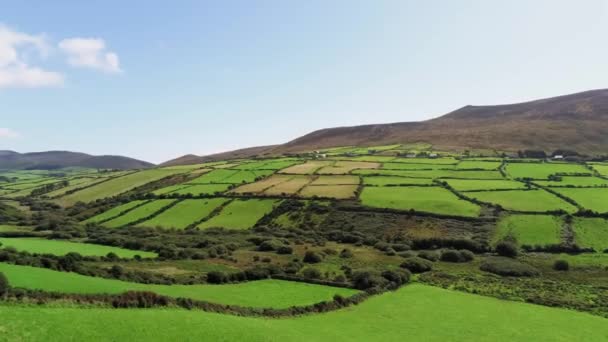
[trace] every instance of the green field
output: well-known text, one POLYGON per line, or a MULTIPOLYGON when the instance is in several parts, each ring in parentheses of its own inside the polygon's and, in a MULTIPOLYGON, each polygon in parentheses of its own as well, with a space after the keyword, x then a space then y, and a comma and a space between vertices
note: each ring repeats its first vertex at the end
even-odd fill
POLYGON ((594 170, 596 170, 599 174, 604 176, 608 176, 608 164, 604 163, 590 163, 590 164, 594 170))
POLYGON ((266 176, 271 174, 275 171, 269 170, 241 170, 219 169, 206 173, 191 181, 187 182, 187 184, 207 184, 216 183, 237 184, 253 182, 258 177, 266 176))
POLYGON ((462 161, 455 167, 458 169, 475 169, 492 170, 496 170, 500 167, 501 163, 500 161, 478 161, 464 160, 466 161, 462 161))
POLYGON ((577 212, 577 208, 569 203, 550 193, 543 190, 509 190, 505 191, 495 191, 469 192, 465 194, 471 198, 475 198, 479 201, 500 205, 503 209, 526 212, 543 212, 561 210, 571 213, 577 212))
POLYGON ((197 226, 202 229, 214 227, 221 227, 231 229, 248 229, 252 227, 265 215, 273 210, 274 206, 280 202, 276 200, 264 199, 250 199, 246 200, 236 199, 224 207, 218 215, 212 217, 208 220, 203 222, 197 226))
POLYGON ((370 207, 387 208, 403 210, 413 209, 419 211, 450 215, 475 217, 479 215, 480 207, 470 202, 460 199, 455 195, 446 189, 439 187, 370 187, 366 186, 360 196, 362 204, 370 207))
POLYGON ((381 169, 392 170, 432 170, 449 168, 453 167, 452 165, 434 164, 429 164, 419 163, 421 164, 413 163, 385 162, 387 163, 383 163, 381 169))
POLYGON ((169 193, 174 194, 184 195, 191 194, 195 196, 200 195, 212 195, 217 193, 221 193, 229 189, 232 184, 198 184, 194 185, 186 186, 181 186, 169 193))
POLYGON ((517 241, 519 245, 531 245, 529 246, 541 245, 558 244, 561 240, 562 220, 558 217, 547 215, 509 215, 501 219, 498 223, 496 230, 492 239, 493 245, 509 236, 514 237, 517 241))
POLYGON ((281 319, 250 318, 195 311, 171 309, 90 309, 0 306, 0 325, 6 339, 12 341, 88 341, 93 340, 116 341, 315 341, 399 341, 405 340, 441 342, 450 341, 606 341, 608 337, 608 320, 598 316, 561 309, 545 307, 519 302, 511 302, 416 284, 412 284, 397 291, 377 296, 355 307, 323 314, 281 319))
POLYGON ((151 215, 157 212, 161 209, 167 206, 176 201, 172 199, 165 199, 163 200, 156 200, 149 202, 134 209, 130 211, 125 214, 113 219, 109 221, 104 222, 102 225, 106 227, 115 228, 124 226, 136 221, 142 219, 151 215))
POLYGON ((34 238, 0 238, 0 244, 4 247, 13 247, 20 251, 26 251, 32 253, 42 254, 65 255, 71 252, 76 252, 83 256, 105 256, 111 252, 122 258, 132 258, 136 255, 147 258, 155 258, 157 253, 124 249, 115 247, 58 240, 53 240, 34 238))
POLYGON ((24 231, 28 231, 32 229, 31 227, 21 226, 12 225, 0 224, 0 232, 13 232, 24 231))
POLYGON ((196 222, 206 217, 215 209, 227 201, 225 198, 213 198, 211 199, 187 199, 180 202, 174 206, 149 220, 139 224, 138 226, 154 227, 158 226, 168 228, 172 228, 183 229, 196 222))
POLYGON ((576 243, 581 246, 594 248, 598 252, 602 252, 608 248, 608 220, 601 218, 581 218, 577 217, 574 221, 573 228, 576 243))
POLYGON ((136 200, 118 206, 104 212, 100 214, 83 221, 83 223, 97 223, 111 219, 119 215, 123 212, 131 209, 146 202, 145 200, 136 200))
POLYGON ((118 195, 142 185, 179 173, 183 172, 183 170, 150 169, 148 170, 140 171, 116 178, 110 180, 81 190, 76 192, 59 198, 54 201, 63 206, 69 206, 74 204, 79 201, 85 202, 89 202, 94 200, 118 195))
POLYGON ((582 165, 577 164, 555 163, 509 163, 506 168, 509 177, 518 178, 546 179, 551 175, 560 173, 569 174, 592 174, 589 170, 582 165))
POLYGON ((497 171, 469 171, 449 170, 445 170, 440 170, 355 170, 351 173, 362 175, 383 175, 407 177, 418 178, 430 178, 434 179, 443 178, 478 179, 503 179, 502 175, 497 171))
POLYGON ((431 179, 419 178, 412 178, 393 176, 367 176, 362 178, 365 185, 375 186, 398 185, 430 185, 434 183, 431 179))
POLYGON ((111 294, 129 291, 150 291, 167 296, 189 298, 223 304, 251 307, 286 308, 292 306, 299 306, 312 304, 331 299, 336 294, 348 296, 358 292, 354 290, 335 287, 277 280, 265 280, 223 285, 162 285, 131 283, 118 280, 90 277, 74 273, 60 272, 46 269, 0 263, 0 269, 8 278, 11 286, 24 288, 67 293, 84 293, 95 294, 106 293, 111 294))
POLYGON ((521 182, 509 180, 476 180, 454 179, 445 180, 451 187, 458 191, 492 190, 515 189, 522 189, 527 188, 525 184, 521 182))
POLYGON ((553 190, 573 200, 586 209, 601 213, 605 213, 608 212, 608 188, 556 188, 553 190))
POLYGON ((565 176, 559 181, 536 181, 534 182, 542 186, 555 187, 608 187, 608 180, 602 178, 596 177, 587 177, 565 176))

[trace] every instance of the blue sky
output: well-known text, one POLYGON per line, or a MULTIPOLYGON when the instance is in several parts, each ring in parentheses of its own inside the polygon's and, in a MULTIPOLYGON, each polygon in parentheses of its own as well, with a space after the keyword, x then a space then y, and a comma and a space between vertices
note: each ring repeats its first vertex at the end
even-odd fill
POLYGON ((22 1, 3 4, 0 13, 0 148, 23 152, 47 150, 71 150, 97 154, 122 154, 158 163, 187 153, 204 154, 251 146, 281 143, 316 129, 348 125, 421 120, 435 117, 468 104, 500 104, 608 87, 608 1, 318 1, 175 1, 168 3, 145 1, 22 1))

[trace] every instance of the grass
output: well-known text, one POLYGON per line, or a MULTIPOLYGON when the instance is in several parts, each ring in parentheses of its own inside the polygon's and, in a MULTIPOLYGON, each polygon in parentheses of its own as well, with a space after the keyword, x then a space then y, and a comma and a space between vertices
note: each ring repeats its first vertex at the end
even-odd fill
POLYGON ((12 287, 24 288, 67 293, 82 293, 97 294, 104 293, 113 294, 128 291, 151 291, 161 295, 188 298, 223 304, 251 307, 286 308, 292 306, 308 305, 327 300, 331 300, 336 293, 347 296, 357 293, 357 291, 349 289, 277 280, 265 280, 223 285, 163 285, 132 283, 113 279, 108 279, 85 276, 74 273, 61 272, 40 268, 0 263, 0 271, 6 275, 12 287))
POLYGON ((290 195, 295 194, 308 184, 309 184, 312 179, 312 176, 293 176, 288 180, 277 184, 265 190, 263 194, 270 195, 290 195))
POLYGON ((461 169, 475 169, 492 170, 496 170, 500 167, 501 163, 500 161, 476 161, 464 160, 466 161, 462 161, 458 164, 457 164, 456 168, 461 169))
POLYGON ((560 173, 571 174, 579 173, 584 174, 590 174, 591 172, 582 165, 577 164, 555 163, 508 163, 506 169, 507 173, 514 178, 546 179, 551 175, 560 173))
POLYGON ((357 185, 361 182, 358 176, 342 175, 337 175, 329 176, 323 175, 315 179, 310 185, 357 185))
POLYGON ((191 341, 383 341, 415 340, 434 342, 471 340, 484 341, 602 341, 608 340, 608 320, 598 316, 567 310, 540 306, 519 302, 512 302, 417 284, 412 284, 393 292, 374 297, 355 307, 328 313, 283 319, 271 319, 233 316, 203 312, 172 309, 95 309, 0 306, 0 326, 7 340, 50 341, 78 341, 95 340, 118 341, 164 341, 168 340, 191 341))
POLYGON ((598 252, 602 252, 608 248, 608 220, 601 218, 578 218, 574 218, 573 229, 576 243, 581 246, 594 248, 598 252))
POLYGON ((476 180, 454 179, 445 180, 451 187, 458 191, 492 190, 513 189, 522 189, 527 188, 525 184, 521 182, 509 180, 476 180))
POLYGON ((59 255, 60 256, 65 255, 71 252, 75 252, 85 256, 104 256, 111 252, 122 258, 132 258, 136 255, 147 258, 155 258, 158 254, 150 252, 130 250, 121 248, 93 244, 72 242, 68 241, 33 238, 0 238, 0 244, 4 247, 13 247, 20 251, 26 251, 31 253, 59 255))
POLYGON ((303 197, 315 197, 313 196, 332 198, 341 199, 345 199, 352 198, 356 197, 356 191, 359 185, 309 185, 302 189, 299 195, 303 197))
POLYGON ((570 213, 576 212, 577 208, 569 203, 550 193, 539 189, 537 190, 518 190, 496 191, 472 192, 465 194, 471 198, 475 198, 483 202, 500 205, 503 209, 526 212, 544 212, 560 210, 560 209, 570 213))
POLYGON ((607 176, 608 176, 608 164, 604 163, 603 164, 599 163, 591 163, 592 168, 597 171, 600 175, 607 176))
POLYGON ((68 195, 59 198, 54 201, 63 206, 69 206, 81 201, 86 203, 91 201, 121 194, 142 185, 179 173, 183 172, 183 170, 150 169, 136 172, 112 179, 94 186, 89 187, 68 195))
POLYGON ((215 209, 227 201, 225 198, 214 198, 212 199, 189 199, 181 201, 174 206, 149 220, 137 225, 139 226, 154 227, 158 226, 168 228, 172 228, 183 229, 196 222, 208 216, 215 209))
POLYGON ((561 181, 534 181, 540 185, 551 187, 564 187, 568 186, 577 187, 589 187, 604 186, 608 187, 608 180, 602 178, 596 177, 591 177, 563 176, 561 181))
POLYGON ((327 166, 320 169, 316 171, 316 174, 337 175, 343 174, 347 174, 356 169, 376 169, 380 167, 379 163, 366 162, 360 161, 336 161, 333 165, 327 166))
POLYGON ((280 173, 297 174, 312 174, 319 169, 323 167, 332 165, 334 163, 331 161, 307 161, 306 163, 294 165, 279 171, 280 173))
POLYGON ((213 227, 221 227, 231 229, 248 229, 254 226, 263 216, 272 211, 274 207, 278 202, 277 200, 263 199, 251 199, 245 200, 237 199, 226 205, 218 215, 214 216, 198 225, 199 228, 203 229, 213 227))
POLYGON ((28 231, 32 229, 31 227, 22 226, 12 225, 0 224, 0 232, 15 232, 28 231))
POLYGON ((98 215, 92 217, 82 222, 85 223, 97 223, 108 220, 112 218, 116 217, 123 212, 131 209, 145 202, 145 200, 136 200, 118 206, 104 212, 98 215))
POLYGON ((125 214, 111 220, 103 223, 102 225, 106 227, 115 228, 124 226, 136 221, 142 219, 151 215, 157 212, 166 206, 170 204, 177 200, 169 199, 164 199, 162 200, 156 200, 149 202, 130 211, 125 214))
POLYGON ((249 183, 255 181, 256 178, 266 176, 272 174, 273 170, 241 170, 219 169, 204 174, 197 178, 186 183, 189 184, 208 184, 217 183, 234 184, 249 183))
POLYGON ((452 165, 434 164, 429 164, 419 163, 421 164, 413 163, 404 163, 392 162, 388 162, 382 164, 382 169, 391 170, 432 170, 437 169, 450 168, 452 165))
POLYGON ((295 177, 290 175, 282 175, 278 174, 264 179, 257 182, 243 185, 232 190, 231 192, 236 193, 259 193, 269 188, 284 182, 288 181, 295 177))
POLYGON ((365 185, 375 186, 398 185, 429 185, 434 183, 431 179, 417 178, 411 178, 395 176, 366 176, 362 178, 365 185))
POLYGON ((388 208, 404 210, 413 209, 419 211, 450 215, 474 217, 478 216, 480 211, 480 207, 470 202, 460 199, 446 189, 439 187, 368 187, 366 186, 360 196, 362 204, 371 207, 388 208))
POLYGON ((608 188, 556 188, 553 190, 573 200, 586 209, 601 213, 605 213, 608 212, 608 188))
POLYGON ((501 219, 498 224, 492 240, 494 245, 506 237, 511 236, 515 238, 519 245, 529 245, 533 246, 538 245, 558 244, 561 240, 561 236, 562 222, 560 218, 548 215, 509 215, 501 219))

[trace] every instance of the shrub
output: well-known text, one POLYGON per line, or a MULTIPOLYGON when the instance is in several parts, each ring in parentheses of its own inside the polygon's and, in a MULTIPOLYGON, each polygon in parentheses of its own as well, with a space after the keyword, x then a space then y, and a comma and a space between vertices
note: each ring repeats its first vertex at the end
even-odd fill
POLYGON ((506 241, 502 241, 497 244, 495 248, 497 254, 504 257, 514 258, 518 255, 518 251, 517 246, 513 243, 506 241))
POLYGON ((321 277, 321 273, 318 269, 311 267, 306 267, 302 272, 302 274, 305 278, 310 279, 320 279, 321 277))
POLYGON ((207 274, 207 282, 211 283, 212 284, 221 284, 227 282, 228 278, 224 272, 218 271, 212 271, 207 274))
POLYGON ((293 252, 293 251, 292 247, 285 245, 284 245, 277 248, 277 254, 292 254, 293 252))
POLYGON ((568 271, 569 269, 569 263, 565 260, 563 260, 559 259, 561 260, 556 260, 553 265, 553 269, 557 271, 568 271))
POLYGON ((352 251, 349 249, 343 249, 340 253, 340 257, 343 258, 352 258, 354 256, 352 251))
POLYGON ((460 250, 461 258, 462 258, 464 262, 468 262, 474 260, 475 256, 474 253, 468 250, 460 250))
POLYGON ((262 241, 258 247, 258 250, 263 251, 273 251, 277 250, 281 247, 284 246, 284 243, 280 241, 275 239, 271 239, 271 240, 262 241))
POLYGON ((439 256, 437 252, 431 251, 422 251, 418 253, 418 257, 431 261, 437 261, 439 258, 439 256))
POLYGON ((307 251, 304 256, 303 261, 306 263, 317 263, 321 262, 323 258, 322 257, 320 254, 312 251, 307 251))
POLYGON ((459 252, 455 250, 446 250, 441 253, 441 258, 440 256, 441 261, 458 263, 462 261, 461 256, 459 252))
POLYGON ((8 280, 5 275, 1 272, 0 273, 0 297, 1 297, 7 294, 10 287, 8 280))
POLYGON ((375 287, 378 288, 383 286, 387 283, 386 279, 372 271, 368 270, 361 270, 359 271, 355 271, 352 276, 352 279, 354 287, 360 290, 365 290, 370 289, 375 287))
POLYGON ((506 257, 489 257, 481 264, 480 269, 484 271, 504 276, 512 276, 516 277, 531 276, 535 276, 539 274, 539 271, 535 268, 529 265, 525 264, 513 259, 506 257))
POLYGON ((411 276, 411 272, 407 270, 402 270, 396 269, 398 270, 387 270, 381 273, 382 277, 389 281, 394 283, 398 286, 405 284, 409 282, 411 276))
POLYGON ((399 266, 408 270, 413 273, 421 273, 426 272, 432 270, 433 264, 431 261, 417 257, 411 257, 404 260, 405 261, 399 266))

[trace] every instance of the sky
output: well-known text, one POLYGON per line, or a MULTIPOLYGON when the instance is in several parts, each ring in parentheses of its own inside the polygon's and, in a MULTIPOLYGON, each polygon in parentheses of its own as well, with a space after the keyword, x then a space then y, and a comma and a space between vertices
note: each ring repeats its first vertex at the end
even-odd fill
POLYGON ((283 143, 317 129, 340 126, 423 120, 436 117, 466 105, 503 104, 608 87, 608 0, 417 1, 391 0, 190 1, 16 1, 0 0, 0 148, 24 152, 55 150, 69 150, 96 154, 124 155, 158 163, 189 153, 203 155, 246 147, 283 143))

